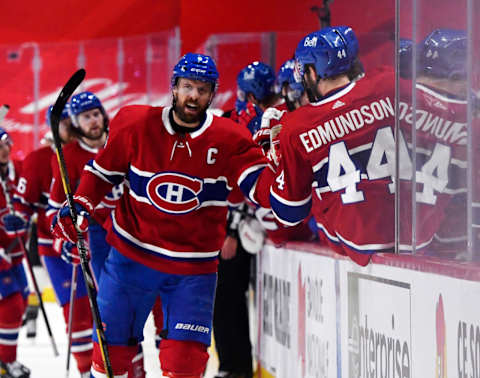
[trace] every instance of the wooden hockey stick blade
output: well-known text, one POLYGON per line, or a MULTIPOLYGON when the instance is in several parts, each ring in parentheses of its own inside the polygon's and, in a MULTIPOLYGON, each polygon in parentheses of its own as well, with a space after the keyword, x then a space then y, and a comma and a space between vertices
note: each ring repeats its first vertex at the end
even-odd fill
POLYGON ((6 116, 10 108, 11 107, 7 104, 5 104, 0 107, 0 124, 2 123, 6 116))
POLYGON ((81 83, 85 77, 86 72, 83 68, 78 70, 73 74, 65 85, 62 89, 54 105, 50 115, 50 123, 52 131, 54 138, 55 144, 60 143, 59 130, 60 117, 64 108, 70 97, 81 83))

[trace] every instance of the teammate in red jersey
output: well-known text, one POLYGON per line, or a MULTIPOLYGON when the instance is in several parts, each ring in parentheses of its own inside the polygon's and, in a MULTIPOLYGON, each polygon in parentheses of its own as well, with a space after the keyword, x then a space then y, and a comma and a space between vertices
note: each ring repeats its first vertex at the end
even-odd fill
MULTIPOLYGON (((174 69, 172 78, 173 107, 132 106, 123 108, 111 123, 121 130, 109 140, 105 148, 85 170, 74 198, 78 212, 94 214, 94 208, 114 185, 127 179, 126 189, 111 216, 108 239, 112 247, 102 272, 98 296, 98 302, 105 331, 114 374, 121 375, 126 372, 128 360, 136 350, 137 343, 143 339, 143 326, 158 294, 163 304, 165 337, 160 344, 160 360, 164 377, 201 377, 208 359, 207 347, 211 337, 213 303, 216 279, 217 257, 224 239, 227 210, 227 195, 237 184, 247 196, 255 196, 254 187, 267 162, 258 146, 252 141, 248 131, 237 126, 229 120, 217 117, 206 111, 214 95, 218 76, 215 64, 209 56, 189 53, 182 57, 174 69)), ((65 238, 76 239, 68 208, 63 206, 54 222, 54 231, 65 238)), ((103 377, 105 373, 98 344, 94 345, 93 377, 103 377)), ((78 225, 82 230, 88 226, 85 218, 78 225)))
MULTIPOLYGON (((24 218, 29 219, 35 212, 37 216, 38 251, 49 275, 59 303, 62 307, 65 320, 68 324, 71 266, 62 260, 53 247, 53 237, 50 230, 50 223, 46 216, 52 173, 50 164, 44 164, 52 160, 55 154, 52 145, 47 145, 28 154, 23 163, 23 169, 14 196, 14 205, 16 212, 22 214, 24 218)), ((79 278, 80 284, 78 285, 77 300, 74 307, 74 316, 72 324, 73 336, 72 352, 77 362, 78 368, 81 374, 88 374, 91 364, 91 352, 92 348, 91 335, 92 321, 84 288, 83 277, 79 278)), ((70 142, 72 138, 70 117, 66 108, 62 114, 59 129, 59 133, 63 144, 70 142)), ((47 109, 47 125, 49 122, 49 117, 52 107, 47 109)))
MULTIPOLYGON (((70 181, 73 187, 77 186, 82 172, 86 164, 93 159, 103 147, 107 138, 109 121, 108 116, 101 102, 96 95, 90 92, 83 92, 73 96, 70 102, 69 112, 71 117, 76 140, 65 147, 63 151, 70 181)), ((92 268, 97 282, 100 278, 101 271, 110 250, 110 245, 105 241, 106 232, 104 228, 105 221, 114 207, 123 190, 123 182, 115 187, 103 197, 96 209, 94 218, 91 222, 88 237, 92 268)), ((86 359, 82 364, 82 371, 87 377, 90 371, 92 347, 91 338, 93 321, 91 315, 83 275, 79 274, 78 279, 77 301, 74 307, 76 313, 89 315, 77 319, 74 315, 74 321, 82 325, 85 330, 74 330, 72 351, 78 350, 88 354, 88 365, 86 359), (75 336, 81 339, 75 341, 75 336)), ((51 275, 58 283, 56 292, 64 309, 64 313, 68 316, 69 290, 65 289, 64 281, 70 281, 72 267, 57 259, 44 259, 48 269, 56 273, 51 275)), ((51 218, 66 200, 57 161, 54 156, 51 161, 53 178, 50 191, 49 208, 48 213, 51 218)), ((55 243, 55 248, 60 251, 63 259, 77 268, 79 261, 78 252, 74 243, 57 239, 55 243)), ((129 378, 144 377, 143 362, 143 352, 139 346, 129 365, 129 378)))
POLYGON ((5 180, 7 193, 0 189, 0 324, 0 376, 19 378, 29 378, 30 370, 17 361, 17 341, 22 319, 26 306, 26 302, 29 292, 26 275, 22 264, 23 250, 17 239, 17 235, 24 234, 26 224, 21 214, 10 214, 6 198, 12 196, 18 181, 21 170, 21 162, 10 160, 12 141, 5 129, 0 128, 0 170, 1 180, 5 180))
POLYGON ((328 241, 332 248, 340 254, 347 255, 362 266, 368 264, 372 253, 394 250, 394 199, 391 180, 393 172, 392 166, 384 163, 382 157, 394 152, 393 132, 394 118, 394 89, 393 72, 375 72, 359 81, 352 81, 350 72, 355 66, 358 50, 358 42, 351 28, 343 26, 325 28, 320 31, 309 34, 300 41, 295 54, 296 60, 295 73, 297 81, 302 81, 311 103, 285 116, 280 137, 281 160, 270 194, 271 207, 278 220, 287 225, 297 225, 313 210, 320 237, 328 241), (318 201, 312 210, 312 186, 318 201))

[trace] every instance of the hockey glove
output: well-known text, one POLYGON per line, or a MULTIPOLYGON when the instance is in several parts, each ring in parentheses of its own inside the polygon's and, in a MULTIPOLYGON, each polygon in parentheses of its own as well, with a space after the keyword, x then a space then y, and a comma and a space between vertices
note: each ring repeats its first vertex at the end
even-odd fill
POLYGON ((249 102, 248 101, 246 108, 243 110, 239 112, 238 123, 243 126, 248 127, 249 123, 258 115, 262 113, 261 112, 253 103, 249 102))
POLYGON ((262 147, 264 154, 266 154, 270 147, 270 129, 266 128, 261 128, 253 135, 253 139, 255 143, 256 143, 261 147, 262 147))
POLYGON ((88 198, 79 196, 73 196, 74 205, 77 215, 77 222, 74 226, 70 213, 69 205, 65 202, 54 217, 51 226, 51 230, 55 237, 70 241, 75 244, 78 240, 77 235, 77 231, 83 233, 88 230, 88 218, 94 211, 93 205, 88 198))
POLYGON ((282 111, 277 109, 273 107, 266 109, 262 116, 261 124, 261 128, 264 129, 270 129, 276 123, 270 121, 274 120, 279 121, 285 113, 287 111, 282 111))
POLYGON ((56 239, 54 243, 54 248, 56 252, 60 254, 60 256, 66 263, 71 264, 80 264, 80 259, 79 255, 78 250, 75 244, 69 241, 65 241, 61 239, 56 239))
POLYGON ((271 161, 276 169, 279 166, 281 158, 279 133, 282 127, 283 126, 279 124, 273 127, 272 127, 270 135, 270 148, 267 154, 267 158, 271 161))
POLYGON ((28 224, 26 216, 24 214, 16 212, 16 213, 5 215, 3 219, 4 224, 7 235, 12 236, 21 236, 26 233, 27 229, 27 224, 28 224))

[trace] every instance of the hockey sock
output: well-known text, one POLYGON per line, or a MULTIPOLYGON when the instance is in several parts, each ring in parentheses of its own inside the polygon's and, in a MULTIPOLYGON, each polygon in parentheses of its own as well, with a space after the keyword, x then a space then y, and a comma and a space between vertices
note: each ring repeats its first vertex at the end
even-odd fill
MULTIPOLYGON (((133 358, 137 353, 138 349, 138 345, 130 346, 126 346, 108 345, 108 352, 114 376, 123 377, 127 378, 127 372, 133 358)), ((98 343, 94 341, 93 350, 92 373, 93 377, 105 377, 105 369, 100 348, 98 343)))
POLYGON ((132 360, 130 367, 128 371, 128 378, 145 378, 146 374, 144 368, 144 359, 142 346, 143 345, 139 344, 137 353, 133 359, 132 360))
MULTIPOLYGON (((91 366, 93 345, 92 340, 92 325, 93 323, 88 300, 87 296, 75 299, 72 323, 72 342, 71 351, 77 363, 78 370, 82 373, 90 371, 91 366)), ((68 303, 63 306, 64 317, 68 328, 68 320, 70 303, 68 303)))
POLYGON ((0 360, 6 363, 12 362, 16 360, 17 340, 19 331, 22 321, 23 314, 25 309, 25 302, 19 292, 18 292, 0 300, 0 360))
POLYGON ((206 345, 199 342, 191 341, 184 341, 163 339, 160 344, 160 359, 161 367, 165 377, 178 377, 187 378, 200 377, 204 372, 209 357, 206 345))

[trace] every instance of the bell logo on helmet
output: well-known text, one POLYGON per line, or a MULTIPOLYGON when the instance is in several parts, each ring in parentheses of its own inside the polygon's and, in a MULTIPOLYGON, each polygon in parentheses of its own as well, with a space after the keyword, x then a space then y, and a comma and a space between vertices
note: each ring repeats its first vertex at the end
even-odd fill
POLYGON ((153 176, 148 182, 146 188, 147 195, 152 204, 158 209, 165 212, 173 214, 184 214, 194 210, 200 205, 198 194, 203 190, 203 183, 200 179, 177 173, 170 172, 168 173, 161 173, 153 176))
POLYGON ((244 74, 243 79, 246 80, 253 80, 255 77, 255 71, 251 70, 253 71, 248 71, 244 72, 244 74))
POLYGON ((304 42, 304 46, 307 47, 316 47, 318 39, 318 37, 314 36, 316 37, 311 38, 307 37, 306 38, 304 42))

